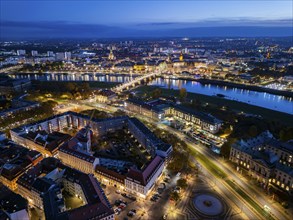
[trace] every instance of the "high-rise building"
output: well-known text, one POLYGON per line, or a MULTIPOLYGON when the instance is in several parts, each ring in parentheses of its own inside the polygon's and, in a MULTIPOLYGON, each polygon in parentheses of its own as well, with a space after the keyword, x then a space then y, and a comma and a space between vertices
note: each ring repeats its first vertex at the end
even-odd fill
POLYGON ((47 51, 47 56, 49 57, 53 57, 54 56, 54 52, 52 51, 47 51))
POLYGON ((26 51, 24 50, 17 50, 17 55, 19 56, 27 54, 26 53, 26 51))
POLYGON ((71 58, 71 52, 65 52, 64 55, 65 60, 70 60, 71 58))
POLYGON ((55 55, 55 60, 60 61, 65 60, 65 53, 61 52, 57 52, 55 55))
POLYGON ((38 51, 32 50, 31 52, 32 56, 38 56, 38 51))

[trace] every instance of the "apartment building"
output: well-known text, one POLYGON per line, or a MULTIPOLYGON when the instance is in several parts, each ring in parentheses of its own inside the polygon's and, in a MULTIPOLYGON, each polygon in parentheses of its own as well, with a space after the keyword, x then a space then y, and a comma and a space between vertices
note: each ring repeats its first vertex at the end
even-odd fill
POLYGON ((30 204, 43 210, 45 214, 46 219, 66 219, 70 220, 77 219, 93 219, 114 220, 114 213, 110 204, 98 182, 92 174, 86 174, 75 169, 73 169, 63 164, 59 160, 49 157, 44 159, 36 166, 29 170, 18 179, 17 183, 19 186, 19 194, 27 198, 30 204), (79 208, 66 210, 62 192, 65 191, 73 196, 79 197, 83 202, 79 208), (63 190, 61 190, 61 185, 63 186, 63 190))

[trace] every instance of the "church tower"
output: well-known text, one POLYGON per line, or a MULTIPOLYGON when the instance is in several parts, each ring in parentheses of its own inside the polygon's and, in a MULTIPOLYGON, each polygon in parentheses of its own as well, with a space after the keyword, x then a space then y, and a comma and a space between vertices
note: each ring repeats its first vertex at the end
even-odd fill
POLYGON ((182 61, 184 60, 182 52, 181 53, 179 59, 179 61, 183 62, 182 61))

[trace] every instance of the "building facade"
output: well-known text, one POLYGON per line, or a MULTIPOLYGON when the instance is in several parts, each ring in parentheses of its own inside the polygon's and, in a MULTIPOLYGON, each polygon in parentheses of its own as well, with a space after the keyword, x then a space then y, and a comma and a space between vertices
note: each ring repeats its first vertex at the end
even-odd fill
POLYGON ((293 141, 284 143, 275 139, 272 134, 268 132, 264 132, 255 138, 249 139, 245 141, 241 140, 237 142, 231 146, 230 156, 230 160, 236 164, 238 170, 243 169, 247 171, 249 175, 268 187, 271 185, 273 185, 291 194, 293 193, 293 178, 292 165, 293 145, 293 141))

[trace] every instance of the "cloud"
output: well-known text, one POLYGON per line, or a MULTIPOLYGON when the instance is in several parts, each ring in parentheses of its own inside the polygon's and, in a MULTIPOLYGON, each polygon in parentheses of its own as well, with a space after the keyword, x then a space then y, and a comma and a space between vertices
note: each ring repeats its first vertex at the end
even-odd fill
POLYGON ((202 20, 185 22, 159 22, 141 23, 133 26, 149 28, 149 27, 160 28, 177 27, 175 28, 190 27, 204 27, 225 26, 282 26, 293 27, 293 23, 292 18, 271 19, 259 18, 238 17, 236 18, 211 18, 202 20))
POLYGON ((91 24, 77 23, 62 21, 40 21, 36 22, 30 21, 1 21, 0 32, 0 39, 16 39, 39 38, 111 38, 134 37, 181 37, 185 36, 192 37, 235 36, 292 36, 292 23, 290 19, 268 20, 260 19, 256 20, 244 18, 236 18, 234 19, 212 19, 195 22, 169 22, 147 23, 112 26, 97 24, 91 24))

